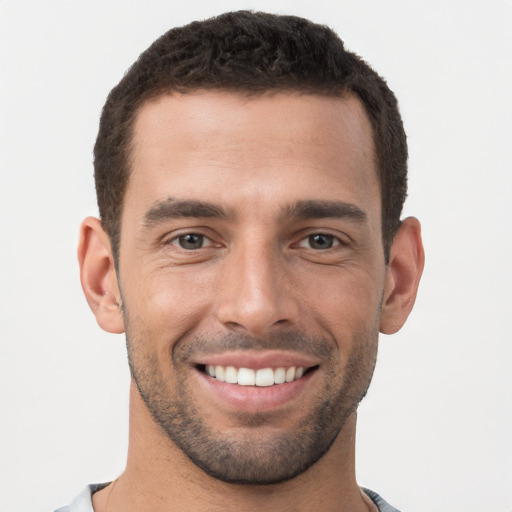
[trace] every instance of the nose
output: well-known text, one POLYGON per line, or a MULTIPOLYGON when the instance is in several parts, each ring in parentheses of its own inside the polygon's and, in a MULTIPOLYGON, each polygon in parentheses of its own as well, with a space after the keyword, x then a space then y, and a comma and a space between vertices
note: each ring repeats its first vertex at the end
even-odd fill
POLYGON ((272 329, 293 326, 299 318, 299 305, 291 282, 292 278, 285 267, 286 263, 278 252, 269 247, 263 248, 254 244, 233 252, 225 263, 220 286, 221 291, 217 304, 217 316, 219 321, 230 330, 240 330, 259 337, 272 329))

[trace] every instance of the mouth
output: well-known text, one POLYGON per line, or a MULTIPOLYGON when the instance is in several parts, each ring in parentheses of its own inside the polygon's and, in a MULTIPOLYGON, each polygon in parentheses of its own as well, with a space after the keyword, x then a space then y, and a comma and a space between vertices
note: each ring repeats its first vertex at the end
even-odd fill
POLYGON ((197 391, 205 402, 205 406, 212 406, 214 412, 220 414, 245 413, 249 414, 276 411, 290 411, 299 401, 303 402, 313 395, 322 381, 316 378, 320 372, 321 362, 318 358, 303 353, 274 350, 257 351, 245 350, 238 350, 212 354, 201 355, 192 363, 196 377, 197 391))
POLYGON ((218 381, 239 386, 247 386, 266 387, 277 386, 296 381, 311 373, 317 369, 318 365, 309 367, 299 366, 289 366, 257 368, 257 369, 242 367, 228 366, 208 364, 197 365, 197 370, 218 381))

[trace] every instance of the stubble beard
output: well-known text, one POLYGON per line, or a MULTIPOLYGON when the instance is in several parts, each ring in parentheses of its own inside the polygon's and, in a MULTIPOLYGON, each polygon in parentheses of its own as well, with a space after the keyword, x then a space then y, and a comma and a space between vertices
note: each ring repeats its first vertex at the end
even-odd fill
POLYGON ((356 335, 353 341, 353 348, 341 372, 333 343, 321 338, 309 338, 298 332, 277 334, 263 341, 243 336, 228 335, 224 337, 183 339, 174 346, 171 353, 172 369, 175 377, 172 386, 168 377, 162 370, 162 363, 155 352, 148 352, 147 347, 151 347, 149 330, 143 328, 141 336, 133 334, 125 310, 125 322, 129 364, 132 377, 145 404, 156 423, 171 442, 175 445, 194 463, 209 475, 224 482, 263 485, 280 483, 294 478, 315 464, 329 449, 348 418, 355 410, 366 393, 371 381, 376 359, 378 330, 374 329, 356 335), (213 430, 208 424, 208 419, 190 399, 188 372, 193 371, 185 362, 196 347, 214 347, 218 349, 248 348, 257 349, 262 348, 295 349, 302 347, 310 354, 321 355, 324 384, 308 412, 294 431, 285 431, 273 428, 271 414, 263 413, 255 414, 241 413, 237 419, 244 430, 242 436, 230 432, 213 430))

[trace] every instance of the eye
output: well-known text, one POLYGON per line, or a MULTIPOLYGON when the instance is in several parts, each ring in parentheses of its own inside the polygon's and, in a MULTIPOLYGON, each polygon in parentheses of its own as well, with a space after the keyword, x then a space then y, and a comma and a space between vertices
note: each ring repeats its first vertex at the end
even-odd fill
POLYGON ((194 250, 214 245, 213 244, 212 241, 204 235, 196 233, 186 233, 175 238, 169 242, 173 245, 178 246, 183 249, 188 250, 194 250))
POLYGON ((318 250, 325 250, 330 249, 335 246, 340 244, 338 239, 332 235, 323 233, 311 234, 300 242, 299 246, 313 249, 318 250))

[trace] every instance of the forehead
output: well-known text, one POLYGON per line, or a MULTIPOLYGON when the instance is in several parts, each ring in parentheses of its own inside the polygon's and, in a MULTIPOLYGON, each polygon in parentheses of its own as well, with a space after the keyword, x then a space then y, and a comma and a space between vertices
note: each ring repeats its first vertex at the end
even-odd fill
POLYGON ((132 169, 124 205, 143 208, 142 201, 154 202, 179 193, 186 198, 201 199, 208 198, 235 203, 237 198, 246 211, 249 202, 267 199, 268 204, 305 199, 319 199, 373 202, 375 209, 380 211, 380 197, 371 127, 361 103, 352 95, 341 98, 309 94, 287 93, 264 94, 249 97, 229 92, 200 91, 195 93, 164 95, 142 104, 135 121, 131 155, 132 169))

